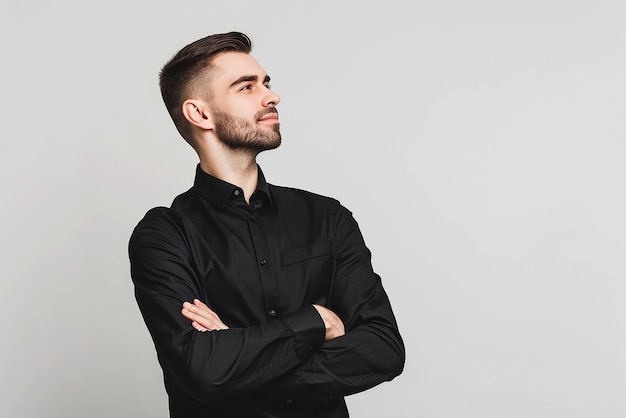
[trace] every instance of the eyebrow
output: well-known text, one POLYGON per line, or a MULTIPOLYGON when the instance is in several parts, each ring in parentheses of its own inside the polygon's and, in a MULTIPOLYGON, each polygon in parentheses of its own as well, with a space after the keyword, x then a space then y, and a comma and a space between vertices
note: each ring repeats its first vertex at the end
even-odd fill
MULTIPOLYGON (((258 76, 254 75, 247 75, 239 78, 233 82, 231 83, 230 87, 232 87, 238 84, 246 82, 256 81, 258 80, 258 76)), ((270 81, 270 77, 269 75, 265 75, 263 82, 265 83, 269 83, 270 81)))

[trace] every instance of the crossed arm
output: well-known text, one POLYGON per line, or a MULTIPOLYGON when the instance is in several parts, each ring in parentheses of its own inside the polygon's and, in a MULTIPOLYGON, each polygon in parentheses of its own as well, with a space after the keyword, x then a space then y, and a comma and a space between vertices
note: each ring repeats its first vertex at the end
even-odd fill
MULTIPOLYGON (((194 299, 192 304, 187 301, 183 303, 183 307, 181 312, 184 317, 191 321, 193 327, 198 331, 204 332, 206 331, 225 330, 230 327, 223 323, 217 314, 204 303, 198 299, 194 299)), ((323 306, 314 304, 313 306, 318 312, 324 322, 326 332, 324 341, 328 341, 341 336, 345 335, 345 326, 339 317, 329 309, 323 306)))
POLYGON ((186 247, 176 220, 164 210, 152 213, 136 228, 130 243, 131 268, 137 301, 153 339, 163 368, 167 375, 194 398, 208 400, 230 394, 258 393, 268 397, 319 400, 356 393, 393 378, 401 372, 404 364, 404 347, 386 294, 377 275, 372 270, 369 255, 355 221, 345 208, 340 208, 336 216, 335 238, 337 257, 330 309, 319 305, 308 305, 275 319, 244 328, 229 328, 211 308, 199 300, 198 286, 186 247))

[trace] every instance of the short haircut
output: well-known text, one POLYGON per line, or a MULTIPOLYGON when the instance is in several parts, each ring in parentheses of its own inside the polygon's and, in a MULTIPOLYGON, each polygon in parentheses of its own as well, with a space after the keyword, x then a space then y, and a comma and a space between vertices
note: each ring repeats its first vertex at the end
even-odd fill
POLYGON ((238 32, 231 32, 220 34, 213 34, 198 40, 184 47, 169 60, 161 70, 159 77, 159 83, 163 100, 168 111, 177 129, 183 138, 193 146, 191 134, 191 126, 182 113, 182 104, 188 99, 191 94, 195 93, 194 88, 202 79, 208 77, 211 61, 217 54, 230 51, 246 53, 250 53, 252 47, 251 40, 245 34, 238 32))

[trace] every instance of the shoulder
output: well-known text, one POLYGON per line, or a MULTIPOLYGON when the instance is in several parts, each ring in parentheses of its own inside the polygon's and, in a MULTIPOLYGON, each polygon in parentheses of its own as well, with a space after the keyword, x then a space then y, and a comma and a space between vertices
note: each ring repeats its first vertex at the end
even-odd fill
POLYGON ((176 211, 170 208, 164 207, 155 207, 146 212, 144 216, 137 224, 133 230, 130 239, 131 243, 138 242, 148 239, 160 237, 168 237, 176 239, 181 236, 182 220, 176 211))
POLYGON ((181 227, 185 216, 184 213, 190 207, 195 196, 191 189, 177 196, 173 201, 170 207, 161 206, 155 207, 147 211, 143 217, 138 223, 135 229, 136 230, 151 226, 160 225, 164 228, 174 228, 181 227))
POLYGON ((171 208, 159 206, 160 207, 155 207, 147 211, 141 220, 138 222, 137 227, 152 224, 161 224, 165 225, 168 224, 177 223, 179 216, 175 210, 171 208))
POLYGON ((333 197, 326 196, 309 191, 290 187, 269 185, 272 198, 278 207, 289 208, 295 212, 303 213, 318 214, 330 220, 331 224, 343 223, 347 219, 352 218, 352 212, 345 207, 339 200, 333 197))
POLYGON ((340 206, 340 202, 335 198, 326 196, 300 189, 282 186, 278 186, 270 184, 269 188, 272 198, 278 201, 278 202, 285 201, 299 202, 322 206, 335 207, 340 206))

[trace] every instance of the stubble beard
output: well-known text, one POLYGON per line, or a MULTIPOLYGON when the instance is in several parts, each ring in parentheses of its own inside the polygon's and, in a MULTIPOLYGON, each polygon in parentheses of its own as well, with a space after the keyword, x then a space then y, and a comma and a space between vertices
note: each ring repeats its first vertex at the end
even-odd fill
MULTIPOLYGON (((233 150, 248 150, 260 152, 277 148, 281 143, 281 136, 279 126, 279 122, 270 126, 260 126, 246 119, 233 116, 225 112, 216 109, 214 112, 215 133, 221 142, 229 148, 233 150)), ((257 113, 254 118, 256 122, 263 116, 269 113, 277 113, 276 109, 272 108, 257 113)))

